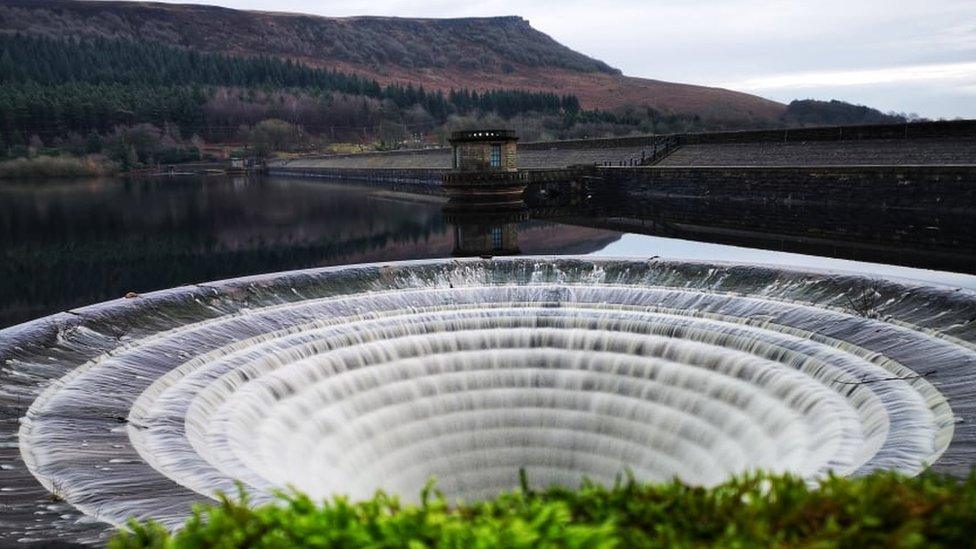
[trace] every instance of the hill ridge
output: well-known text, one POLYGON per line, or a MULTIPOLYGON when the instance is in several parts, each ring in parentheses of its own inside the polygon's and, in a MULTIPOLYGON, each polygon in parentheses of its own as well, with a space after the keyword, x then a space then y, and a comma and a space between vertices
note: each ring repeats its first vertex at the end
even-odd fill
POLYGON ((776 120, 785 112, 785 105, 749 94, 722 89, 623 76, 617 68, 566 47, 534 27, 520 15, 442 19, 374 16, 334 17, 294 13, 246 11, 207 5, 75 0, 1 0, 0 5, 0 32, 55 36, 108 37, 155 42, 232 55, 264 55, 292 59, 318 68, 333 68, 374 79, 383 84, 396 83, 420 85, 428 89, 519 89, 577 95, 585 108, 612 108, 630 105, 655 108, 660 111, 700 116, 704 119, 739 123, 776 120))

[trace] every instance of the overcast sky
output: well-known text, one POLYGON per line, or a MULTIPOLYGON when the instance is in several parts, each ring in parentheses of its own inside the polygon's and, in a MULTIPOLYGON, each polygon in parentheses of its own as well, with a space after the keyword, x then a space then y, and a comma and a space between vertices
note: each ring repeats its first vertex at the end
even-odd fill
POLYGON ((585 0, 372 0, 368 2, 344 0, 200 0, 196 2, 237 8, 311 13, 330 16, 379 15, 414 17, 448 17, 518 15, 567 46, 620 68, 627 75, 681 82, 724 86, 785 102, 797 98, 839 99, 869 105, 885 111, 914 112, 927 117, 976 117, 976 0, 585 0))

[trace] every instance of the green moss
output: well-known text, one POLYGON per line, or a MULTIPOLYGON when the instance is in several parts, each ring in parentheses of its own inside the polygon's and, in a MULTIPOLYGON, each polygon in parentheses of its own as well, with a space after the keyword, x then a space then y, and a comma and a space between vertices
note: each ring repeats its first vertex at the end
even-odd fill
POLYGON ((717 546, 726 547, 838 547, 973 547, 976 528, 976 472, 964 480, 930 474, 912 478, 881 472, 855 479, 829 477, 812 488, 796 477, 756 475, 735 479, 708 490, 679 483, 641 484, 630 481, 608 488, 586 483, 578 489, 554 488, 537 492, 525 489, 501 495, 490 501, 452 506, 432 488, 425 489, 419 505, 403 505, 394 497, 379 493, 369 501, 353 503, 341 497, 320 504, 299 493, 281 494, 279 503, 252 508, 243 496, 236 500, 223 495, 218 505, 198 507, 182 529, 172 535, 155 523, 132 523, 111 540, 109 548, 219 547, 659 547, 717 546))

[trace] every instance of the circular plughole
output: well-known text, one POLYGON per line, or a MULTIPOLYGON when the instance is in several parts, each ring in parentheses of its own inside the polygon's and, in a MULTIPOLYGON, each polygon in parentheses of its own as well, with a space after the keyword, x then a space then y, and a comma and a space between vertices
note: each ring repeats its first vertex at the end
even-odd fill
POLYGON ((503 260, 446 260, 328 268, 205 284, 87 308, 3 331, 7 380, 20 380, 19 396, 35 392, 19 415, 20 468, 84 513, 112 525, 149 516, 174 527, 186 517, 191 503, 243 485, 258 502, 289 485, 319 498, 341 493, 363 499, 381 489, 411 501, 432 476, 449 497, 472 501, 515 487, 522 468, 533 485, 576 485, 584 478, 608 484, 627 470, 642 481, 677 479, 708 486, 749 470, 788 472, 813 480, 828 474, 855 475, 881 468, 916 474, 927 466, 962 473, 972 461, 973 435, 966 421, 973 412, 976 298, 972 292, 898 284, 856 277, 732 265, 555 258, 516 258, 503 260))

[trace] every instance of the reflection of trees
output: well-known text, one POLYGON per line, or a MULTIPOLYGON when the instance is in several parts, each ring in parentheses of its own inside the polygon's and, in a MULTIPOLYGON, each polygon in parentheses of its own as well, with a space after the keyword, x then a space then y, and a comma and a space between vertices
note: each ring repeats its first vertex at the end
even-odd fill
POLYGON ((397 258, 397 245, 427 239, 432 233, 431 227, 405 223, 392 230, 364 236, 299 243, 265 241, 251 248, 232 250, 211 242, 206 245, 189 238, 134 239, 119 241, 95 241, 34 249, 22 248, 6 251, 0 269, 0 276, 5 282, 0 287, 0 302, 7 313, 0 312, 0 326, 45 313, 117 297, 130 290, 145 291, 254 273, 270 272, 328 264, 340 259, 359 256, 379 250, 391 259, 397 258))
MULTIPOLYGON (((119 297, 130 291, 142 292, 229 277, 341 263, 450 256, 452 242, 438 204, 377 199, 367 190, 313 181, 264 179, 170 178, 149 180, 73 182, 69 184, 0 185, 0 318, 0 326, 83 305, 119 297)), ((605 231, 544 225, 524 222, 522 242, 529 253, 585 253, 601 247, 617 235, 605 231)))
POLYGON ((294 269, 375 257, 397 259, 416 252, 414 244, 444 235, 446 228, 435 205, 371 200, 366 192, 321 183, 260 181, 236 185, 227 179, 155 182, 109 182, 93 191, 82 184, 32 192, 22 189, 0 188, 0 287, 0 326, 59 310, 117 297, 128 291, 145 291, 248 274, 294 269))

